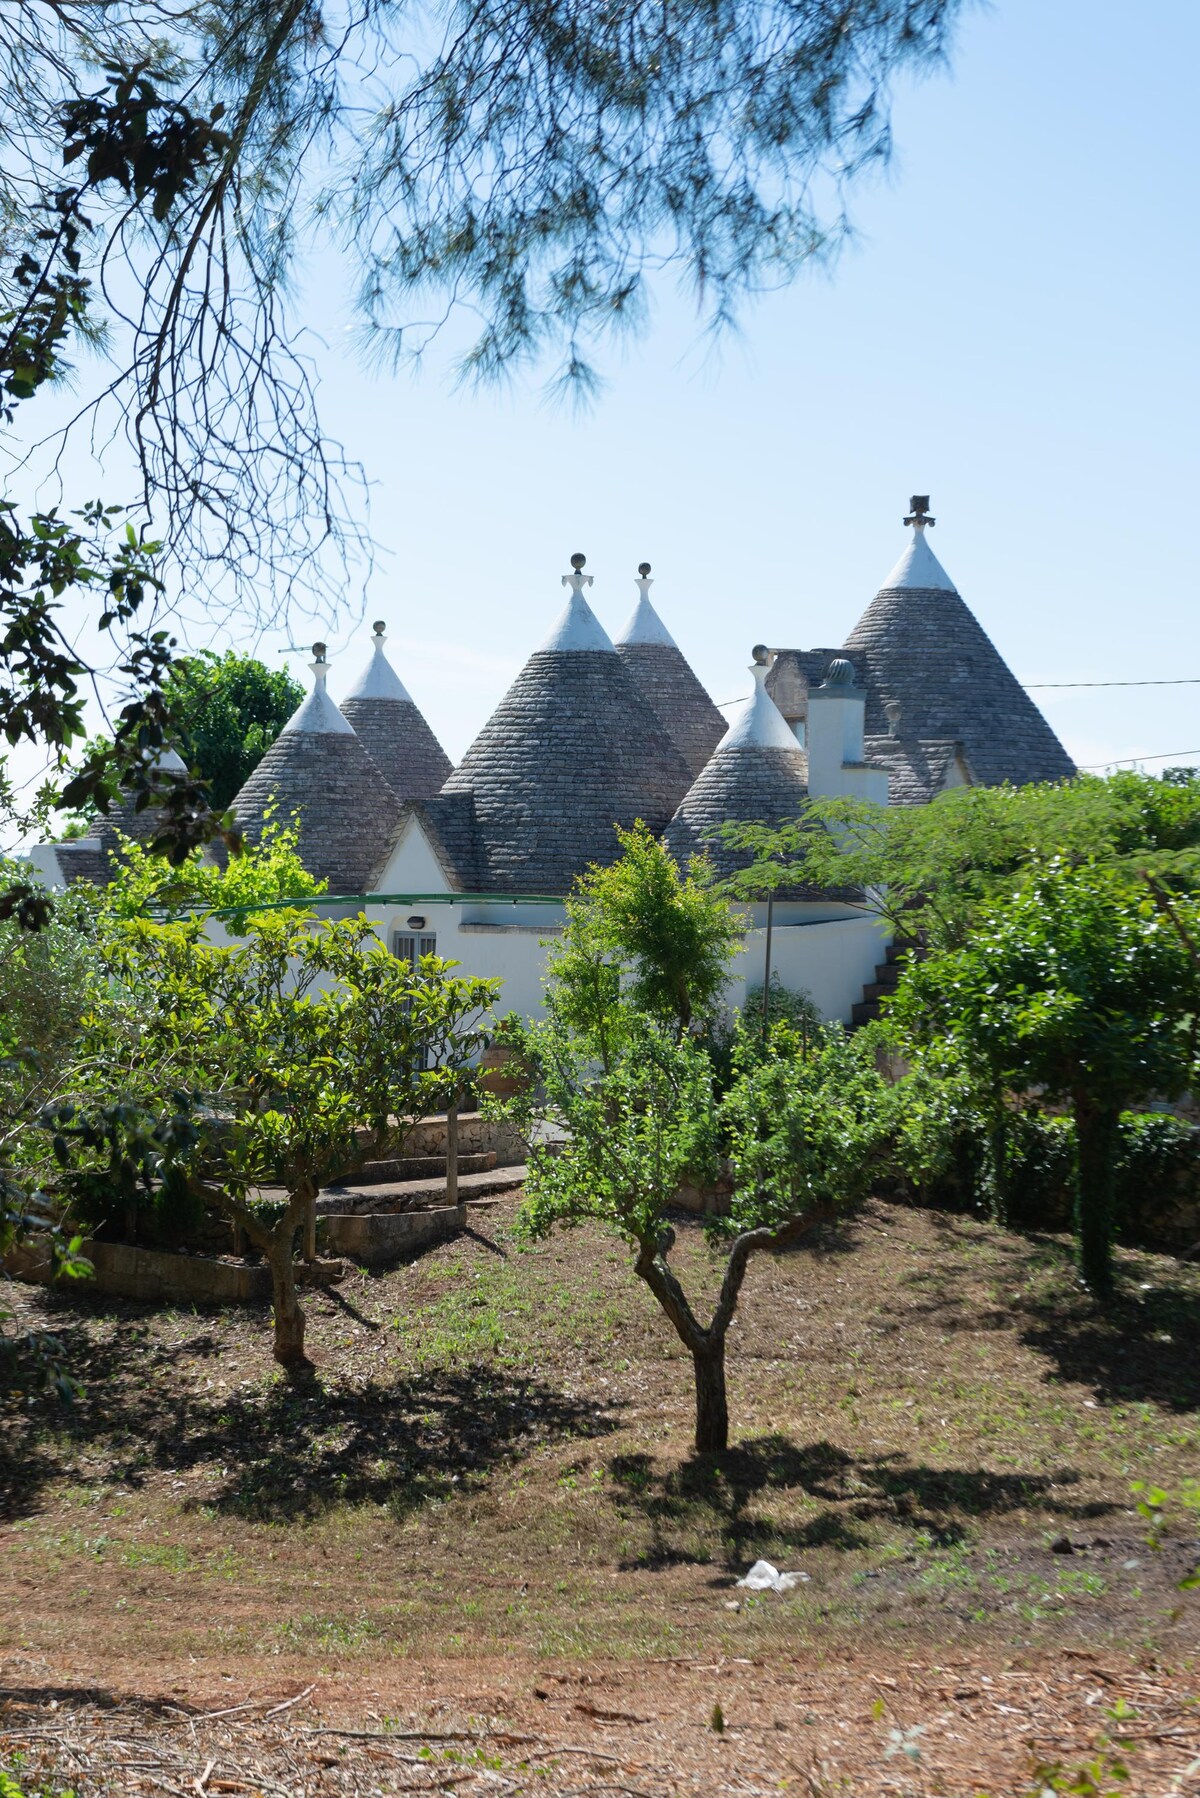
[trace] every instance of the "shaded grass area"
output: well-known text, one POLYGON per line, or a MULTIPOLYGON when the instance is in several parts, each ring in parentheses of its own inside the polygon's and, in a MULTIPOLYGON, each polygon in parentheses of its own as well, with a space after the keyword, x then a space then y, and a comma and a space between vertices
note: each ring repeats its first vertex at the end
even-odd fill
MULTIPOLYGON (((1176 1646, 1189 1632, 1174 1585, 1192 1550, 1182 1541, 1151 1555, 1128 1492, 1134 1478, 1177 1484, 1200 1464, 1200 1271, 1162 1257, 1122 1253, 1122 1299, 1101 1313, 1075 1287, 1065 1241, 1018 1237, 971 1221, 874 1204, 803 1249, 753 1264, 729 1353, 735 1449, 718 1463, 689 1455, 691 1365, 616 1246, 584 1231, 529 1249, 513 1240, 510 1205, 424 1258, 307 1299, 317 1374, 306 1386, 287 1384, 272 1368, 264 1313, 157 1313, 91 1296, 26 1295, 26 1306, 68 1341, 85 1389, 76 1407, 41 1406, 6 1419, 0 1457, 7 1535, 0 1563, 0 1646, 51 1651, 88 1629, 145 1653, 353 1656, 521 1648, 540 1654, 742 1653, 859 1632, 920 1633, 1007 1645, 1076 1639, 1176 1646), (759 1555, 810 1574, 787 1599, 737 1594, 731 1580, 759 1555)), ((691 1288, 712 1293, 719 1271, 695 1226, 681 1225, 677 1260, 691 1288)))

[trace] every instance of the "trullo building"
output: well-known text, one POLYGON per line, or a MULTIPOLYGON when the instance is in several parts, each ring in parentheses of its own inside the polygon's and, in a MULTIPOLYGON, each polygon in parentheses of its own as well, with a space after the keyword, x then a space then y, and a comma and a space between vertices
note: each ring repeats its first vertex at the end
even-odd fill
MULTIPOLYGON (((237 819, 253 841, 270 815, 299 819, 301 855, 341 901, 354 903, 398 955, 435 949, 468 971, 504 979, 503 1007, 527 1012, 539 1009, 546 942, 561 925, 564 899, 584 868, 618 854, 615 828, 643 820, 682 861, 702 850, 728 875, 744 860, 717 834, 726 821, 777 823, 800 813, 811 797, 851 794, 883 804, 923 804, 950 786, 1057 779, 1072 775, 1072 761, 971 612, 929 545, 929 499, 917 496, 905 521, 911 533, 903 553, 843 646, 805 650, 756 646, 751 693, 724 722, 652 601, 649 564, 640 565, 634 614, 613 642, 589 602, 583 556, 574 556, 562 612, 454 769, 386 656, 378 624, 369 661, 339 708, 327 692, 324 650, 317 647, 312 691, 234 802, 237 819)), ((795 891, 775 895, 771 965, 788 987, 808 989, 825 1015, 848 1019, 883 954, 882 926, 859 894, 795 891)), ((44 845, 34 856, 50 884, 106 879, 112 845, 100 836, 75 845, 44 845)), ((765 905, 749 906, 744 946, 731 971, 731 1001, 763 977, 765 905)))

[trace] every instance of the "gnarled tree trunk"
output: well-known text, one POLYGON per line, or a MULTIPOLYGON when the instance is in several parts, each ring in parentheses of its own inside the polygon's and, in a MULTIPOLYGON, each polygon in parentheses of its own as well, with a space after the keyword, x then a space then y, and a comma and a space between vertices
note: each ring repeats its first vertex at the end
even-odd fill
POLYGON ((777 1250, 798 1239, 832 1214, 832 1208, 826 1207, 791 1220, 778 1228, 763 1227, 743 1232, 732 1242, 713 1319, 707 1328, 700 1324, 667 1259, 675 1240, 674 1231, 666 1226, 656 1238, 642 1239, 634 1269, 649 1287, 692 1357, 695 1377, 696 1416, 694 1446, 697 1454, 721 1454, 728 1449, 729 1431, 725 1354, 727 1337, 751 1255, 758 1249, 777 1250))

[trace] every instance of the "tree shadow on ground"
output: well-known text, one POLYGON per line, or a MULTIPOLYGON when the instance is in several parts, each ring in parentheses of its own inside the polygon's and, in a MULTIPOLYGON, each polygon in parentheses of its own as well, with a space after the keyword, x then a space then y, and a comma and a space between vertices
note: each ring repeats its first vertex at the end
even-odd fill
POLYGON ((733 1569, 769 1549, 802 1550, 824 1545, 850 1551, 868 1545, 867 1523, 890 1522, 927 1533, 935 1543, 947 1546, 964 1540, 971 1520, 1039 1509, 1080 1519, 1106 1514, 1114 1507, 1099 1502, 1073 1506, 1063 1501, 1062 1488, 1078 1483, 1080 1475, 1071 1468, 1039 1473, 1000 1474, 981 1469, 936 1469, 908 1462, 899 1453, 857 1458, 825 1440, 800 1447, 778 1433, 742 1443, 722 1457, 697 1456, 662 1473, 648 1454, 617 1456, 608 1464, 623 1505, 646 1520, 652 1536, 646 1551, 627 1565, 656 1568, 696 1559, 671 1539, 678 1532, 716 1523, 727 1567, 733 1569), (824 1508, 792 1524, 757 1514, 753 1506, 765 1494, 791 1491, 800 1502, 823 1501, 824 1508))
POLYGON ((1020 1339, 1048 1359, 1058 1380, 1090 1386, 1098 1400, 1108 1402, 1148 1401, 1166 1410, 1185 1412, 1200 1410, 1200 1291, 1171 1281, 1142 1292, 1123 1287, 1109 1304, 1100 1308, 1085 1300, 1074 1316, 1050 1304, 1025 1306, 1020 1339))
POLYGON ((57 1408, 54 1416, 11 1420, 0 1443, 0 1519, 11 1521, 35 1508, 42 1490, 84 1460, 90 1477, 137 1488, 153 1474, 210 1470, 188 1503, 254 1520, 280 1522, 312 1519, 339 1505, 382 1504, 401 1517, 432 1499, 468 1489, 496 1467, 558 1437, 595 1438, 619 1427, 615 1408, 570 1397, 539 1381, 482 1364, 386 1378, 254 1382, 233 1391, 196 1393, 172 1376, 175 1364, 205 1350, 205 1336, 174 1344, 149 1339, 139 1318, 115 1316, 113 1334, 101 1345, 78 1330, 60 1330, 69 1356, 74 1342, 84 1387, 74 1404, 57 1408))
MULTIPOLYGON (((1052 1287, 1044 1296, 1016 1289, 1005 1303, 982 1306, 963 1299, 963 1277, 978 1276, 980 1268, 969 1260, 946 1255, 906 1277, 907 1294, 897 1318, 924 1317, 947 1331, 1009 1330, 1052 1365, 1051 1378, 1090 1387, 1103 1402, 1147 1401, 1171 1411, 1200 1410, 1200 1362, 1194 1347, 1200 1340, 1200 1280, 1189 1281, 1183 1269, 1164 1278, 1161 1258, 1148 1265, 1120 1256, 1117 1289, 1111 1300, 1101 1306, 1076 1283, 1072 1245, 1061 1237, 1030 1233, 988 1238, 988 1254, 998 1259, 989 1276, 996 1282, 1025 1282, 1032 1271, 1044 1270, 1052 1287), (920 1300, 910 1297, 914 1286, 924 1293, 920 1300)), ((931 1215, 940 1237, 968 1251, 979 1244, 978 1231, 950 1216, 931 1215)))

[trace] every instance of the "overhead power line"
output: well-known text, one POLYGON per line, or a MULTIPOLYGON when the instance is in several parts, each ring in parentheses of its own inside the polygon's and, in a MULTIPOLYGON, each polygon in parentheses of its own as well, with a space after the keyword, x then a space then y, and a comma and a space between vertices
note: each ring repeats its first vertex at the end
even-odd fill
POLYGON ((1132 766, 1151 761, 1171 761, 1192 756, 1200 756, 1200 748, 1189 751, 1165 752, 1160 754, 1144 755, 1122 758, 1113 758, 1094 764, 1079 765, 1086 769, 1125 766, 1132 766))
POLYGON ((1074 688, 1146 687, 1151 686, 1189 684, 1200 684, 1200 677, 1122 681, 1087 681, 1040 683, 1023 683, 1027 690, 1040 690, 1074 688))

